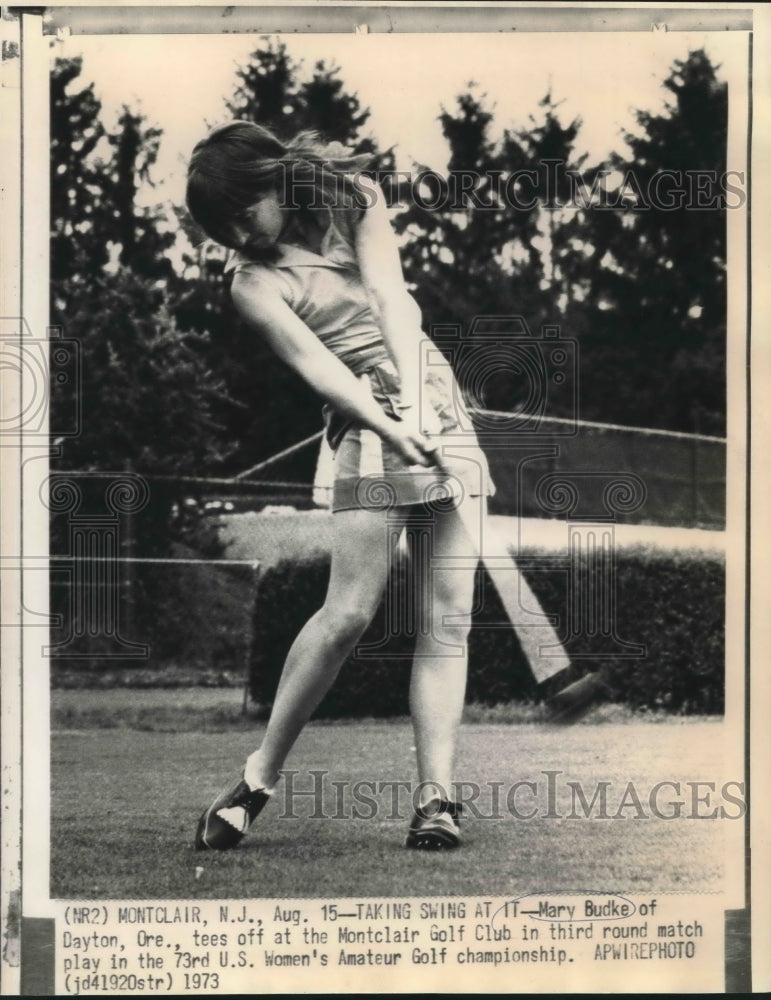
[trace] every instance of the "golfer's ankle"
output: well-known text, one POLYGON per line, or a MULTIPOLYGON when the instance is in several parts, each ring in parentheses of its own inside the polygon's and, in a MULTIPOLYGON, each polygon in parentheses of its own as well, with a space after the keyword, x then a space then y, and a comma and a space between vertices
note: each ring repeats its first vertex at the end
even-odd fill
POLYGON ((247 759, 244 771, 244 779, 252 790, 263 789, 267 791, 271 790, 278 780, 278 772, 266 770, 263 766, 260 757, 260 751, 256 750, 247 759))
POLYGON ((418 801, 419 809, 429 813, 436 811, 441 803, 447 799, 447 793, 440 784, 435 782, 422 782, 418 801))

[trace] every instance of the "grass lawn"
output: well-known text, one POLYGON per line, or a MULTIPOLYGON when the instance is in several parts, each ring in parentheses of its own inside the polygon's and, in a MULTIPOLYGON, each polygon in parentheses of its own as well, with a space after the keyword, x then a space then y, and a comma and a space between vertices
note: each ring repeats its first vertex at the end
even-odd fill
MULTIPOLYGON (((223 898, 352 896, 518 895, 538 890, 591 889, 613 892, 722 892, 724 840, 732 821, 691 818, 689 789, 682 787, 683 819, 651 819, 648 792, 659 780, 724 782, 722 755, 722 720, 610 721, 561 729, 529 724, 466 724, 463 728, 456 777, 484 786, 477 804, 482 813, 491 812, 490 781, 502 782, 501 819, 470 818, 463 821, 464 845, 458 852, 427 854, 405 851, 402 846, 409 810, 409 794, 402 797, 402 819, 390 819, 391 794, 375 795, 379 815, 370 819, 336 818, 335 781, 350 783, 366 779, 415 781, 411 731, 406 721, 309 725, 289 759, 298 789, 312 786, 309 770, 327 768, 323 806, 328 818, 312 818, 313 799, 297 798, 294 818, 281 817, 286 805, 283 784, 240 848, 224 854, 194 852, 192 842, 197 817, 252 749, 262 724, 211 731, 164 732, 156 728, 94 728, 94 720, 63 713, 53 729, 52 862, 51 895, 60 898, 223 898), (580 781, 589 801, 598 781, 609 782, 608 813, 616 815, 628 782, 634 781, 647 818, 635 818, 636 808, 625 808, 620 819, 570 819, 569 781, 580 781), (524 788, 516 800, 523 813, 536 808, 535 819, 516 819, 505 810, 505 792, 514 781, 538 782, 536 799, 524 788), (555 809, 563 818, 548 818, 546 770, 560 771, 555 809)), ((671 791, 661 798, 663 809, 675 796, 671 791)))
MULTIPOLYGON (((52 693, 52 727, 59 730, 104 729, 131 729, 156 732, 231 732, 239 730, 254 732, 257 720, 265 715, 254 703, 244 705, 243 682, 239 687, 212 687, 178 686, 163 688, 123 686, 90 688, 76 687, 55 689, 52 693)), ((510 702, 493 706, 469 703, 464 707, 464 720, 469 723, 541 723, 545 718, 544 705, 525 702, 510 702)), ((625 705, 608 703, 592 707, 585 721, 600 724, 642 721, 666 725, 673 723, 673 716, 665 712, 636 712, 625 705)), ((360 722, 319 720, 319 725, 346 725, 360 722)), ((151 674, 159 683, 170 671, 161 669, 151 674)), ((677 724, 689 724, 709 716, 677 720, 677 724)), ((394 726, 394 719, 379 719, 377 724, 394 726)), ((123 682, 131 681, 128 668, 123 675, 123 682)))

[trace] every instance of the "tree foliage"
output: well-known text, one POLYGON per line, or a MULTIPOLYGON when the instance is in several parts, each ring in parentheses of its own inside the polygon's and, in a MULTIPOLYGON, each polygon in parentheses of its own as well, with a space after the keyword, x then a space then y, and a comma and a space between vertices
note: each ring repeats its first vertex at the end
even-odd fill
POLYGON ((407 206, 396 219, 396 226, 406 237, 402 255, 406 276, 421 307, 426 326, 451 322, 467 323, 475 316, 509 312, 518 293, 530 302, 536 297, 542 270, 538 256, 531 245, 536 231, 533 213, 511 213, 498 196, 499 180, 506 170, 506 155, 489 137, 493 114, 484 106, 484 98, 470 92, 459 97, 455 114, 443 109, 439 119, 450 150, 446 187, 426 168, 416 165, 407 206), (461 175, 479 177, 472 197, 463 197, 461 175), (516 246, 524 249, 522 257, 508 267, 505 262, 506 252, 516 246))
MULTIPOLYGON (((423 311, 426 328, 454 322, 468 331, 477 317, 522 317, 536 336, 543 325, 560 325, 567 291, 572 287, 573 273, 569 235, 573 221, 566 209, 565 169, 578 170, 584 161, 573 152, 581 120, 561 125, 551 93, 540 103, 544 111, 540 119, 531 118, 527 128, 509 128, 495 141, 491 136, 495 116, 483 97, 471 90, 458 96, 454 110, 443 109, 439 119, 449 147, 447 199, 430 208, 414 198, 395 223, 408 239, 403 252, 405 271, 423 311), (473 190, 469 190, 469 178, 479 178, 473 190)), ((522 372, 504 364, 499 372, 490 374, 476 400, 493 409, 512 410, 519 408, 530 388, 522 372)), ((572 415, 572 388, 548 403, 551 415, 572 415)))
POLYGON ((284 43, 268 41, 251 54, 247 63, 236 71, 236 86, 232 98, 226 101, 227 112, 234 118, 255 121, 274 130, 284 141, 304 130, 317 131, 327 142, 337 141, 357 152, 375 152, 376 141, 361 132, 370 117, 370 110, 362 108, 358 96, 347 92, 340 76, 340 68, 323 60, 316 62, 310 75, 305 72, 303 64, 291 59, 284 43))
POLYGON ((51 157, 52 277, 55 283, 66 278, 79 288, 110 264, 120 264, 152 280, 171 280, 174 272, 166 253, 175 240, 173 232, 162 230, 163 213, 160 207, 139 207, 136 197, 141 185, 152 184, 151 169, 156 162, 162 131, 149 125, 143 115, 123 106, 114 130, 105 129, 100 101, 95 96, 93 84, 77 89, 82 69, 82 59, 56 59, 51 76, 51 157))
MULTIPOLYGON (((78 88, 81 60, 57 60, 52 72, 51 255, 51 319, 78 345, 81 376, 62 385, 52 384, 52 427, 56 429, 60 416, 80 410, 80 434, 59 441, 54 467, 84 471, 119 472, 130 466, 143 475, 197 475, 218 469, 231 447, 216 417, 224 382, 208 365, 205 334, 184 330, 171 313, 169 287, 176 277, 166 252, 173 241, 161 209, 142 208, 136 203, 139 185, 150 180, 161 136, 160 130, 149 126, 141 115, 124 108, 113 131, 107 129, 92 85, 78 88)), ((189 524, 182 525, 175 515, 171 497, 154 488, 152 509, 143 516, 144 551, 162 551, 174 536, 189 535, 189 524)))
POLYGON ((84 408, 81 433, 67 445, 67 466, 83 469, 122 469, 128 461, 140 472, 197 475, 203 467, 221 461, 228 448, 222 442, 221 429, 213 416, 214 402, 223 387, 206 366, 200 348, 201 335, 178 330, 163 289, 150 287, 145 279, 126 266, 113 274, 93 277, 88 290, 79 297, 67 317, 67 334, 80 344, 82 375, 78 389, 84 408))
MULTIPOLYGON (((396 221, 407 240, 404 250, 405 269, 429 325, 455 323, 469 329, 475 317, 486 315, 522 315, 535 333, 545 323, 558 326, 578 347, 579 416, 593 420, 720 434, 725 428, 725 201, 723 193, 727 119, 726 89, 703 50, 675 63, 663 85, 673 97, 661 113, 636 112, 637 129, 624 135, 627 152, 614 154, 609 163, 590 163, 576 152, 582 120, 563 123, 551 92, 541 101, 542 114, 523 127, 512 125, 497 142, 491 138, 494 115, 472 90, 459 96, 453 111, 443 110, 439 120, 450 149, 448 169, 451 193, 461 172, 477 173, 481 183, 460 208, 451 198, 434 208, 412 202, 396 221), (684 194, 671 209, 665 202, 661 176, 680 185, 684 194), (620 188, 603 187, 610 174, 618 176, 620 188)), ((490 379, 487 406, 515 410, 520 398, 516 379, 490 379)))
POLYGON ((95 152, 106 140, 106 133, 101 120, 101 103, 95 96, 93 83, 73 92, 70 85, 80 82, 82 59, 56 59, 50 78, 51 104, 51 277, 55 283, 66 279, 85 280, 90 272, 103 268, 109 260, 109 242, 111 227, 108 211, 101 198, 104 181, 104 173, 95 157, 95 152))
POLYGON ((636 115, 637 129, 624 135, 627 151, 612 158, 611 165, 621 178, 621 205, 612 210, 586 212, 586 238, 592 249, 590 260, 592 277, 587 300, 567 318, 584 332, 582 372, 586 410, 594 418, 722 435, 725 429, 726 287, 726 205, 722 186, 726 168, 727 86, 716 79, 715 69, 701 49, 676 62, 663 85, 673 98, 658 115, 641 109, 636 115))

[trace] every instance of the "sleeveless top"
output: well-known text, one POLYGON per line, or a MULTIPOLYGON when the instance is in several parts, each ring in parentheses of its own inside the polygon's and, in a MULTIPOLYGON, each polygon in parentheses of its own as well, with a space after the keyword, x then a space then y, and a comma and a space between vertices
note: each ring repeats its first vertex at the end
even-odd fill
POLYGON ((330 219, 330 224, 322 239, 319 253, 289 243, 279 242, 280 259, 268 264, 256 263, 238 251, 230 251, 224 271, 245 272, 262 284, 277 290, 293 311, 319 338, 326 347, 358 376, 390 358, 363 284, 352 240, 345 236, 334 220, 330 219))

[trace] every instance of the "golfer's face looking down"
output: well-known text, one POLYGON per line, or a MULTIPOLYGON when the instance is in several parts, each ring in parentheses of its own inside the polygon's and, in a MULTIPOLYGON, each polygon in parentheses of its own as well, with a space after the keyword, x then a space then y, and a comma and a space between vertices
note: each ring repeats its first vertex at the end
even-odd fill
POLYGON ((267 194, 247 208, 232 222, 232 232, 239 249, 245 251, 251 248, 262 250, 275 245, 287 221, 286 210, 280 206, 277 192, 267 194))

